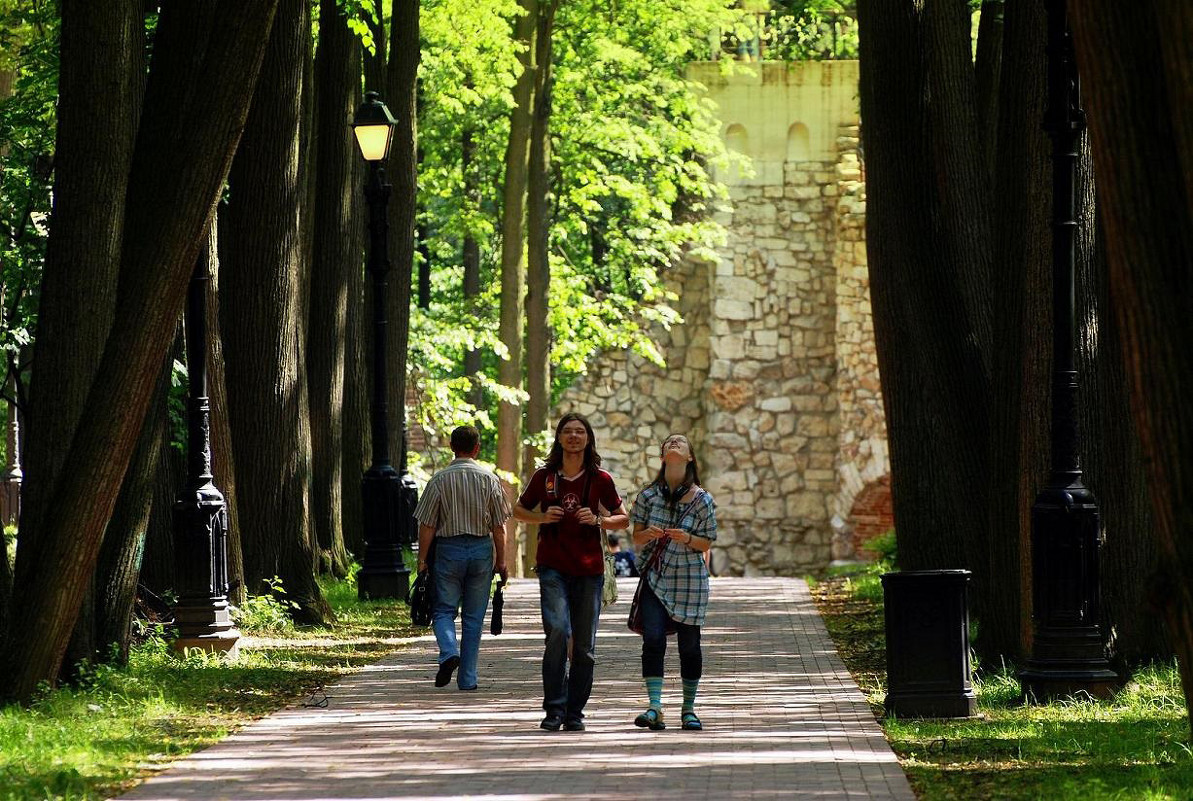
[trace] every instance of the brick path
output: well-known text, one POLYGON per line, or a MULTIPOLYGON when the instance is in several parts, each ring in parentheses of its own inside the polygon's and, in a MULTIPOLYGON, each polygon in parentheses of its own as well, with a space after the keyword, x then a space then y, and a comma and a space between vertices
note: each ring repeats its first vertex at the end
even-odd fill
POLYGON ((585 732, 541 732, 541 640, 534 581, 514 581, 507 590, 504 634, 482 640, 478 692, 433 688, 435 645, 429 636, 329 689, 327 708, 289 708, 253 724, 215 746, 180 761, 121 798, 139 801, 330 799, 489 799, 496 801, 629 798, 662 801, 701 799, 915 799, 908 783, 862 697, 832 647, 803 581, 777 578, 715 578, 708 625, 704 628, 705 672, 697 708, 707 730, 687 733, 677 728, 679 705, 678 657, 671 639, 663 703, 670 728, 659 733, 635 728, 631 719, 646 706, 639 673, 640 638, 624 627, 634 580, 622 579, 619 602, 604 614, 598 639, 597 674, 585 732))

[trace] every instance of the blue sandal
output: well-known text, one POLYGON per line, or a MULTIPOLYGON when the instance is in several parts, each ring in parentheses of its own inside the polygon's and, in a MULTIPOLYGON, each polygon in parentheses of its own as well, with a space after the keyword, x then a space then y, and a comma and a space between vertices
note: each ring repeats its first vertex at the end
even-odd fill
POLYGON ((643 728, 647 728, 653 731, 664 730, 666 726, 661 714, 659 711, 649 707, 645 712, 637 716, 634 721, 635 726, 643 728))
POLYGON ((700 720, 693 711, 687 711, 682 713, 681 718, 681 727, 683 730, 696 731, 702 731, 702 724, 700 720))

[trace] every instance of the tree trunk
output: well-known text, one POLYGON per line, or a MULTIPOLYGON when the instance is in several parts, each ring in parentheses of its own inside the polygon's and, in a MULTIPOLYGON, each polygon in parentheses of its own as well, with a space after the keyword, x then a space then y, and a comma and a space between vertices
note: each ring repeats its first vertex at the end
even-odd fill
POLYGON ((987 192, 977 146, 968 11, 961 4, 938 2, 920 4, 858 1, 861 63, 860 93, 868 177, 867 236, 876 346, 881 371, 892 468, 892 491, 901 565, 906 569, 967 567, 975 571, 975 590, 985 585, 985 525, 987 510, 990 343, 990 240, 987 192))
POLYGON ((388 97, 383 97, 397 121, 394 131, 386 173, 393 183, 392 197, 388 207, 388 218, 390 225, 389 252, 393 273, 386 301, 392 325, 388 329, 389 396, 392 402, 389 435, 390 452, 401 464, 405 464, 408 343, 415 242, 415 224, 417 197, 417 72, 420 59, 419 0, 393 0, 390 56, 387 72, 388 97))
POLYGON ((1193 361, 1187 344, 1193 341, 1193 300, 1189 278, 1193 255, 1193 115, 1193 56, 1187 44, 1193 40, 1193 8, 1175 0, 1144 6, 1127 5, 1111 0, 1073 0, 1070 9, 1089 122, 1110 271, 1109 288, 1121 326, 1121 343, 1154 515, 1153 528, 1165 575, 1152 586, 1159 601, 1179 660, 1187 707, 1193 710, 1193 536, 1193 476, 1188 467, 1193 458, 1193 361))
MULTIPOLYGON (((173 507, 185 477, 186 467, 184 454, 174 446, 172 422, 164 415, 157 423, 157 429, 154 435, 158 468, 153 477, 152 494, 139 580, 140 584, 157 596, 164 597, 176 588, 173 517, 173 507)), ((176 360, 185 362, 185 349, 180 324, 174 335, 174 343, 166 358, 171 365, 176 360)))
POLYGON ((387 43, 383 21, 384 15, 384 0, 371 0, 371 13, 361 8, 372 35, 374 47, 371 53, 366 51, 363 55, 364 82, 366 90, 384 93, 385 89, 385 66, 387 62, 387 43))
MULTIPOLYGON (((43 274, 30 403, 25 419, 26 445, 22 494, 21 548, 32 548, 43 534, 43 524, 56 483, 86 404, 114 313, 124 216, 123 211, 143 89, 139 74, 144 37, 140 3, 129 0, 103 5, 67 0, 62 4, 58 116, 52 229, 43 274)), ((90 652, 91 642, 81 648, 90 652)))
POLYGON ((297 604, 296 617, 305 622, 327 622, 333 616, 315 581, 316 558, 310 535, 311 442, 306 400, 301 292, 304 265, 300 227, 302 188, 299 182, 300 104, 304 52, 309 34, 308 4, 301 0, 282 0, 241 142, 229 175, 231 200, 222 220, 220 269, 222 326, 233 447, 238 483, 238 508, 247 593, 263 594, 274 577, 280 578, 288 601, 297 604))
MULTIPOLYGON (((472 228, 466 228, 462 245, 463 291, 467 309, 474 315, 479 313, 476 304, 481 291, 480 258, 480 247, 472 228)), ((468 212, 474 214, 479 212, 480 198, 477 175, 477 169, 473 166, 475 149, 474 132, 470 127, 465 127, 461 135, 461 167, 464 189, 464 199, 468 212)), ((482 358, 480 349, 474 348, 467 351, 464 358, 464 375, 473 377, 478 376, 482 369, 482 358)), ((483 405, 483 390, 478 380, 473 378, 471 401, 478 409, 483 405)))
MULTIPOLYGON (((20 543, 14 589, 14 625, 1 652, 10 669, 0 671, 7 681, 3 694, 14 699, 29 699, 39 684, 55 677, 79 606, 85 581, 94 569, 104 528, 115 503, 115 493, 96 493, 95 487, 119 486, 132 455, 161 364, 178 321, 203 234, 226 177, 244 120, 276 6, 272 0, 248 4, 222 0, 210 6, 171 3, 162 8, 144 108, 123 204, 126 229, 139 234, 120 239, 120 282, 116 305, 123 313, 114 321, 85 404, 90 413, 77 430, 61 463, 73 466, 61 475, 46 503, 38 534, 20 543)), ((87 127, 92 146, 97 118, 87 117, 71 124, 87 127)))
POLYGON ((171 381, 173 356, 168 353, 159 371, 159 379, 131 462, 105 535, 95 575, 95 646, 99 649, 94 658, 102 662, 113 656, 118 664, 127 664, 129 651, 133 610, 154 497, 154 487, 166 456, 160 438, 167 421, 167 397, 171 381))
MULTIPOLYGON (((511 113, 509 137, 505 157, 502 215, 501 287, 499 336, 508 356, 499 363, 498 382, 507 387, 521 389, 523 384, 522 363, 522 332, 525 283, 524 223, 532 107, 536 65, 535 48, 539 11, 539 0, 519 0, 519 6, 526 12, 517 18, 514 27, 514 39, 524 49, 517 55, 521 68, 513 93, 515 106, 511 113)), ((496 468, 517 477, 523 427, 521 406, 503 400, 498 407, 498 418, 496 468)), ((511 558, 517 553, 517 526, 511 524, 507 531, 507 552, 511 558)))
MULTIPOLYGON (((364 273, 364 232, 362 179, 363 159, 355 156, 350 171, 350 183, 357 190, 351 194, 349 228, 353 241, 346 286, 347 297, 346 322, 343 437, 342 502, 342 527, 346 548, 357 558, 364 554, 362 476, 371 463, 368 445, 370 426, 369 406, 370 394, 367 342, 364 317, 366 308, 364 273)), ((352 97, 354 105, 360 102, 359 88, 352 97)))
MULTIPOLYGON (((553 29, 558 0, 550 0, 541 7, 537 28, 535 49, 538 65, 533 92, 534 105, 531 125, 527 185, 527 257, 528 263, 526 305, 526 389, 528 395, 525 428, 527 434, 534 435, 547 429, 550 400, 550 347, 551 331, 548 317, 550 290, 549 242, 551 215, 549 202, 551 157, 550 134, 553 29)), ((532 535, 529 530, 521 554, 518 575, 526 575, 532 559, 532 535)), ((527 482, 534 470, 537 448, 528 445, 523 452, 523 480, 527 482)))
MULTIPOLYGON (((204 270, 208 276, 209 285, 206 294, 206 326, 208 334, 207 370, 211 434, 212 470, 214 483, 224 497, 228 521, 227 542, 228 599, 234 605, 242 605, 247 598, 244 570, 235 465, 228 408, 228 391, 225 373, 224 345, 220 323, 219 276, 219 225, 217 216, 210 227, 204 252, 208 261, 204 270)), ((185 472, 185 465, 178 462, 177 469, 180 475, 185 472)))
POLYGON ((1004 64, 1013 65, 1013 79, 1002 82, 996 97, 998 110, 985 112, 997 121, 998 132, 985 138, 998 144, 993 157, 994 226, 993 255, 999 279, 994 285, 993 337, 997 345, 992 352, 993 386, 999 388, 990 396, 990 495, 986 586, 976 590, 981 621, 975 647, 988 664, 998 665, 1001 657, 1016 659, 1027 653, 1031 632, 1030 509, 1048 476, 1050 451, 1051 315, 1050 145, 1041 127, 1045 98, 1045 16, 1040 2, 1024 2, 1007 6, 1002 35, 1004 64))
POLYGON ((417 251, 419 256, 418 279, 418 307, 424 311, 429 310, 431 298, 431 256, 428 243, 429 239, 429 227, 424 221, 417 225, 417 251))
POLYGON ((313 520, 320 549, 329 561, 332 574, 346 577, 351 558, 346 551, 342 526, 344 375, 349 272, 358 268, 359 258, 353 249, 356 241, 352 228, 352 165, 359 157, 345 123, 354 113, 352 86, 360 77, 360 48, 335 0, 320 0, 320 43, 316 66, 318 89, 317 148, 317 192, 314 205, 314 254, 311 272, 310 315, 308 327, 307 372, 310 399, 313 464, 313 520))

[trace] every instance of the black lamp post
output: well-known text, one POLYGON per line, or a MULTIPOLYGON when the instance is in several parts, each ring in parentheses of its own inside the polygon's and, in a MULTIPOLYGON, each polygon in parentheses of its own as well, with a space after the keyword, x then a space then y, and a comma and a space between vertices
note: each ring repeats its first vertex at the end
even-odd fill
POLYGON ((1117 675, 1110 669, 1100 625, 1099 576, 1099 513, 1093 494, 1083 484, 1079 457, 1076 412, 1077 373, 1075 367, 1075 242, 1076 228, 1075 189, 1078 148, 1085 124, 1072 39, 1068 26, 1064 0, 1047 0, 1048 99, 1044 126, 1052 140, 1053 184, 1053 379, 1051 425, 1051 475, 1032 508, 1033 615, 1034 633, 1030 658, 1019 677, 1026 695, 1042 701, 1083 692, 1098 698, 1110 697, 1120 684, 1117 675))
MULTIPOLYGON (((368 202, 370 239, 367 266, 373 285, 373 396, 371 414, 372 466, 364 473, 362 484, 365 552, 357 578, 359 598, 408 598, 409 572, 403 557, 402 545, 411 542, 409 527, 413 512, 406 483, 413 489, 413 480, 405 482, 391 464, 388 446, 386 343, 387 327, 385 297, 389 269, 386 210, 392 187, 386 180, 383 166, 389 151, 395 120, 376 92, 368 92, 355 117, 352 127, 362 154, 371 167, 365 194, 368 202)), ((405 455, 403 451, 401 471, 405 474, 405 455)), ((405 403, 399 399, 403 412, 405 403)))
POLYGON ((228 598, 227 547, 227 515, 224 497, 214 484, 210 440, 210 409, 206 379, 207 328, 206 323, 206 299, 210 276, 205 252, 200 257, 189 284, 185 317, 185 332, 189 382, 188 419, 188 473, 186 486, 174 506, 173 514, 176 578, 180 598, 173 609, 179 636, 171 646, 180 653, 191 647, 236 656, 240 634, 231 619, 228 598))

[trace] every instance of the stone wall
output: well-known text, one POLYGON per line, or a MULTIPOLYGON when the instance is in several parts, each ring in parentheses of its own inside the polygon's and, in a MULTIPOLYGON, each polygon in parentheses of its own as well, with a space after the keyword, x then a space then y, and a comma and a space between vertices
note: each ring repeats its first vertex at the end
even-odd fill
POLYGON ((753 169, 734 169, 720 176, 730 187, 731 206, 718 212, 730 235, 714 263, 688 259, 666 277, 685 322, 656 334, 668 366, 662 369, 629 352, 606 352, 563 397, 555 413, 576 410, 590 417, 599 448, 627 501, 658 471, 658 446, 669 432, 687 433, 701 462, 702 483, 717 498, 719 531, 713 562, 718 573, 736 575, 799 575, 853 554, 850 510, 861 489, 887 472, 886 445, 870 315, 864 239, 865 198, 858 147, 855 62, 766 65, 726 78, 715 65, 694 65, 693 72, 720 108, 726 142, 749 158, 753 169))

